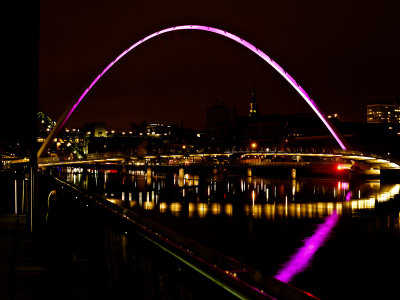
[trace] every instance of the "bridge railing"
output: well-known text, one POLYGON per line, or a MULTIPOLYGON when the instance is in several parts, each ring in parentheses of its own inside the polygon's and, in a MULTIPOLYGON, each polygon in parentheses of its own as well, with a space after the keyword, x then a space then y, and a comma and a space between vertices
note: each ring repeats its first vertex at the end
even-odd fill
MULTIPOLYGON (((139 298, 149 297, 171 299, 184 299, 212 297, 220 298, 265 299, 315 299, 313 296, 271 277, 266 277, 256 270, 218 252, 180 235, 125 208, 114 204, 101 197, 78 188, 56 177, 44 176, 41 181, 46 181, 44 190, 53 191, 47 216, 48 227, 54 224, 68 224, 63 231, 71 231, 76 235, 70 238, 87 245, 86 250, 73 253, 74 257, 82 257, 82 261, 89 260, 89 266, 99 266, 104 265, 102 278, 96 278, 96 282, 107 282, 111 290, 132 298, 139 298), (64 209, 53 209, 57 206, 64 209)), ((92 272, 89 276, 99 276, 100 272, 92 272)), ((82 249, 82 245, 71 247, 75 249, 82 249)), ((58 235, 63 233, 56 229, 58 235)))
MULTIPOLYGON (((122 161, 129 164, 148 165, 174 165, 178 166, 193 163, 197 165, 210 164, 214 162, 219 165, 236 163, 243 164, 238 161, 241 155, 248 154, 286 155, 302 155, 313 154, 350 156, 369 157, 380 159, 400 165, 400 161, 388 155, 380 155, 372 153, 350 150, 345 150, 325 148, 268 148, 265 147, 256 149, 245 148, 241 149, 229 149, 219 152, 186 152, 170 154, 168 153, 149 153, 145 155, 139 155, 134 151, 126 151, 99 153, 94 153, 88 154, 86 158, 81 160, 72 160, 73 163, 79 162, 109 160, 122 161), (194 157, 204 157, 200 160, 195 160, 194 157), (213 155, 218 157, 213 160, 213 155)), ((55 157, 39 158, 39 164, 68 163, 70 158, 55 157)))

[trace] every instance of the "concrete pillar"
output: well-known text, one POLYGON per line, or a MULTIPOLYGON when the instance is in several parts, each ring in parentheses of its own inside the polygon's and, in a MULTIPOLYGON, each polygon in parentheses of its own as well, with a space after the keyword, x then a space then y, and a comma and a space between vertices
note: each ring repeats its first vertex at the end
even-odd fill
POLYGON ((296 169, 292 169, 291 172, 291 177, 292 179, 296 179, 296 169))

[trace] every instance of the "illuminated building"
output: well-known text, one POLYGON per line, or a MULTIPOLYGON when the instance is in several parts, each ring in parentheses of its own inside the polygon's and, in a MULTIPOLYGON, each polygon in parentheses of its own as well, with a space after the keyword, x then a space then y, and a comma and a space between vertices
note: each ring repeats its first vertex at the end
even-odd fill
POLYGON ((178 134, 179 129, 177 125, 168 125, 158 122, 152 122, 148 124, 146 123, 148 122, 144 121, 140 124, 132 123, 131 126, 131 131, 129 131, 131 135, 141 137, 167 139, 178 134))
POLYGON ((86 123, 83 130, 86 134, 91 136, 92 137, 107 137, 107 132, 105 123, 86 123))
POLYGON ((93 124, 94 130, 94 136, 97 137, 105 137, 107 136, 106 132, 106 128, 105 123, 95 123, 93 124))
POLYGON ((171 127, 172 126, 168 125, 167 126, 161 123, 150 123, 150 124, 146 126, 146 129, 145 134, 150 137, 157 138, 161 138, 165 136, 170 136, 171 134, 171 127))
POLYGON ((251 95, 250 104, 249 117, 256 116, 258 115, 258 105, 256 97, 256 93, 254 90, 251 95))
POLYGON ((398 104, 370 104, 372 105, 367 105, 367 123, 383 123, 396 124, 400 124, 400 105, 398 104))

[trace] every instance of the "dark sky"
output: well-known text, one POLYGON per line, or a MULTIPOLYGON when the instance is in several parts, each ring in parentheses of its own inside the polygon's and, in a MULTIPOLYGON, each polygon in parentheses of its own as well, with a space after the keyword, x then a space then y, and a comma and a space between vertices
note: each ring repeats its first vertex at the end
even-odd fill
MULTIPOLYGON (((54 118, 58 118, 70 102, 78 98, 95 77, 117 56, 135 42, 156 31, 172 26, 192 24, 216 27, 236 34, 261 49, 285 69, 308 93, 317 103, 325 114, 337 113, 346 121, 364 121, 367 104, 373 102, 390 102, 400 97, 400 5, 395 1, 269 1, 265 0, 255 1, 157 1, 41 0, 39 98, 39 108, 54 118)), ((108 128, 129 128, 132 122, 139 123, 145 120, 179 124, 182 119, 185 127, 204 127, 206 119, 206 108, 218 102, 234 107, 243 115, 247 114, 251 91, 256 88, 260 112, 286 114, 311 111, 304 101, 280 75, 261 59, 242 46, 224 37, 207 32, 191 31, 180 31, 175 33, 168 33, 145 43, 118 62, 91 91, 72 116, 66 127, 81 126, 86 122, 106 122, 108 128)))

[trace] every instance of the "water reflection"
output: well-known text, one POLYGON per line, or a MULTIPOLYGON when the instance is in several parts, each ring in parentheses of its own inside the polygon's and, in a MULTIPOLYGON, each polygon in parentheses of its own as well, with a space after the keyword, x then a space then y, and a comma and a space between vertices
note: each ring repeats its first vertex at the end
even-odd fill
POLYGON ((320 247, 324 244, 332 230, 337 223, 339 219, 339 217, 335 209, 332 214, 326 218, 324 222, 318 225, 316 230, 313 235, 309 237, 304 240, 304 245, 294 253, 278 272, 275 278, 287 283, 292 281, 293 277, 299 273, 305 270, 309 265, 314 255, 320 247))
POLYGON ((64 169, 64 175, 67 180, 77 185, 99 194, 115 204, 131 209, 157 221, 163 225, 256 268, 283 281, 290 282, 294 279, 293 284, 316 282, 321 286, 320 278, 328 284, 342 275, 345 268, 349 278, 374 278, 383 272, 365 271, 364 265, 386 256, 397 262, 398 238, 400 234, 400 216, 398 200, 400 200, 400 184, 385 184, 378 181, 357 181, 310 179, 284 179, 265 177, 220 176, 213 174, 158 173, 150 171, 131 171, 121 174, 116 170, 100 170, 64 169), (361 259, 360 267, 352 268, 353 263, 358 261, 360 253, 371 253, 367 260, 361 259), (391 247, 381 247, 376 242, 378 237, 383 246, 390 245, 397 249, 392 254, 386 252, 391 247), (350 253, 351 259, 347 250, 350 242, 353 248, 360 244, 360 249, 350 253), (315 256, 319 248, 324 254, 315 256))
POLYGON ((321 219, 334 213, 338 215, 358 216, 362 210, 373 210, 378 205, 391 200, 396 195, 400 193, 400 184, 382 184, 378 181, 362 182, 357 182, 322 180, 280 179, 256 177, 219 177, 215 175, 209 176, 194 174, 157 174, 148 171, 128 171, 127 175, 122 175, 116 170, 89 170, 65 168, 65 176, 67 180, 86 189, 103 194, 105 198, 116 204, 178 217, 201 218, 210 217, 244 215, 249 218, 262 219, 273 221, 280 218, 307 219, 321 219))

